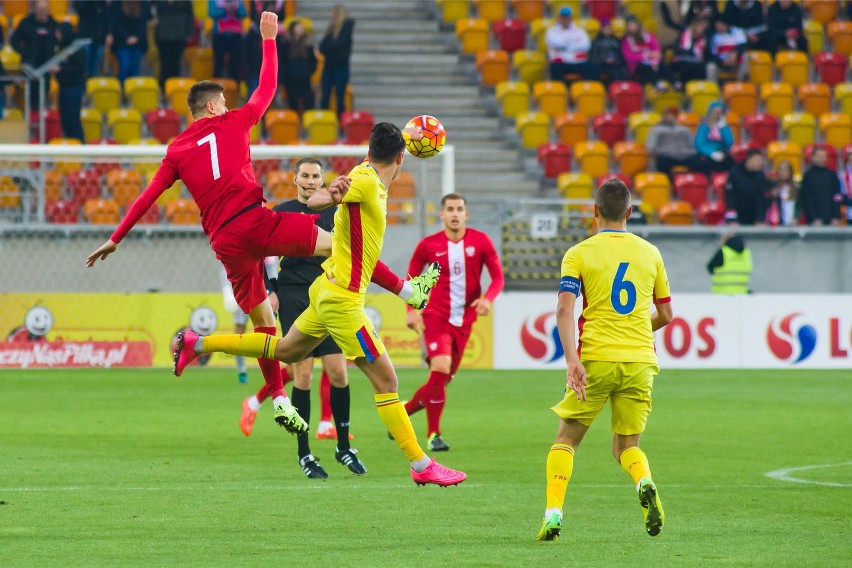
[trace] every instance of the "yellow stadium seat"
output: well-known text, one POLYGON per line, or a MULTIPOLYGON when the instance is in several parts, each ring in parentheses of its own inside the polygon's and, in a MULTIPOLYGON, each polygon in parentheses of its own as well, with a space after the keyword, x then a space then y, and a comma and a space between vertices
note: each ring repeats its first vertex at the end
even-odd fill
POLYGON ((785 83, 765 83, 760 86, 760 98, 764 105, 766 113, 779 117, 792 112, 794 108, 794 94, 793 87, 785 83))
POLYGON ((214 70, 214 66, 212 48, 208 47, 188 47, 184 52, 184 59, 189 72, 189 76, 197 81, 210 79, 213 75, 214 70))
POLYGON ((578 81, 573 83, 570 88, 571 99, 575 107, 576 111, 588 117, 603 113, 606 107, 606 91, 604 85, 597 81, 578 81))
POLYGON ((802 147, 794 142, 772 141, 767 146, 767 156, 772 164, 772 169, 775 170, 777 165, 780 161, 786 160, 790 162, 793 168, 795 174, 801 174, 801 169, 802 147))
POLYGON ((92 224, 103 225, 114 225, 118 223, 119 219, 119 205, 114 199, 89 199, 85 201, 83 208, 84 215, 88 222, 92 224))
POLYGON ((641 143, 630 141, 622 141, 616 143, 613 147, 613 155, 620 171, 624 174, 632 177, 639 173, 646 171, 648 167, 649 154, 647 148, 641 143))
POLYGON ((158 108, 160 97, 160 90, 157 81, 152 77, 140 77, 128 77, 124 83, 124 92, 130 106, 142 113, 158 108))
POLYGON ((662 114, 666 108, 672 107, 681 108, 682 96, 680 92, 676 91, 670 83, 663 81, 664 90, 658 91, 653 85, 648 85, 646 89, 646 98, 650 104, 653 111, 662 114))
POLYGON ((514 11, 516 18, 524 22, 528 23, 543 17, 545 9, 545 0, 510 0, 510 3, 514 11))
POLYGON ((576 143, 588 140, 588 118, 580 113, 568 112, 554 119, 554 126, 561 142, 572 148, 576 143))
POLYGON ((0 209, 14 209, 20 206, 21 199, 20 188, 9 176, 2 176, 0 179, 0 209))
POLYGON ((13 49, 10 45, 5 45, 0 52, 0 62, 7 73, 12 72, 16 72, 20 70, 21 62, 21 55, 13 49))
POLYGON ((517 50, 512 55, 512 67, 516 72, 519 80, 531 85, 536 82, 546 80, 547 76, 547 60, 545 54, 541 52, 529 50, 517 50))
POLYGON ((849 56, 852 52, 852 22, 844 21, 833 21, 827 24, 827 35, 832 44, 833 51, 849 56))
POLYGON ((601 25, 600 21, 595 18, 591 17, 587 18, 575 18, 575 22, 577 26, 586 31, 587 35, 592 39, 596 37, 600 30, 601 25))
POLYGON ((127 143, 130 145, 161 145, 160 141, 154 138, 146 138, 138 137, 129 139, 127 143))
POLYGON ((301 128, 299 116, 297 112, 290 110, 268 110, 264 116, 264 125, 268 136, 273 143, 279 145, 292 145, 298 143, 301 128))
POLYGON ((617 17, 610 21, 613 31, 613 35, 619 39, 622 39, 624 35, 626 26, 626 21, 622 18, 617 17))
POLYGON ((174 110, 183 116, 189 116, 189 110, 187 104, 187 95, 191 86, 197 81, 192 78, 180 78, 174 77, 166 80, 164 89, 166 99, 174 110))
POLYGON ((29 11, 29 4, 31 3, 26 0, 3 0, 2 7, 5 15, 10 18, 19 18, 25 16, 29 11))
POLYGON ((702 116, 706 114, 709 104, 714 101, 720 99, 720 92, 718 83, 710 81, 690 81, 686 83, 685 90, 686 94, 690 101, 690 107, 692 112, 702 116))
POLYGON ((831 89, 828 85, 821 83, 809 83, 799 87, 798 92, 798 97, 802 107, 803 111, 812 115, 817 119, 823 114, 831 111, 832 99, 831 89))
POLYGON ((98 110, 83 108, 81 111, 81 121, 83 129, 85 142, 90 143, 95 140, 102 138, 102 128, 103 116, 98 110))
POLYGON ((531 112, 521 114, 516 116, 516 129, 521 138, 523 148, 536 148, 548 141, 550 132, 550 121, 547 115, 541 112, 531 112))
POLYGON ((469 4, 468 0, 438 0, 438 4, 441 10, 441 17, 443 22, 453 24, 460 20, 468 18, 469 12, 469 4))
POLYGON ((757 93, 755 85, 748 83, 740 83, 734 82, 726 84, 723 88, 723 98, 727 106, 731 111, 740 116, 744 116, 752 113, 757 110, 757 93))
POLYGON ((668 225, 691 225, 693 222, 693 207, 689 202, 683 201, 672 201, 662 205, 659 210, 659 220, 661 224, 668 225))
POLYGON ((102 113, 107 113, 112 110, 117 109, 121 107, 121 85, 117 78, 113 77, 92 77, 87 80, 86 85, 86 93, 93 107, 102 113))
POLYGON ((635 188, 641 200, 640 210, 647 214, 653 214, 671 200, 671 187, 669 179, 665 174, 659 173, 644 172, 636 174, 634 181, 635 188))
POLYGON ((808 45, 808 54, 813 55, 824 51, 824 29, 822 24, 814 20, 806 20, 803 24, 803 29, 808 45))
POLYGON ((546 47, 545 36, 548 29, 554 25, 556 19, 550 18, 540 18, 530 23, 530 36, 536 49, 541 52, 545 52, 547 48, 546 47))
POLYGON ((4 108, 2 120, 16 122, 23 121, 23 113, 20 109, 16 108, 9 108, 4 108))
POLYGON ((557 178, 557 187, 561 196, 566 199, 592 199, 594 190, 593 178, 585 173, 575 173, 568 172, 560 174, 557 178))
POLYGON ((629 14, 633 14, 641 22, 654 17, 654 3, 647 0, 621 0, 621 4, 623 11, 629 14))
POLYGON ((337 116, 331 111, 312 110, 303 112, 303 125, 306 131, 308 141, 312 144, 317 144, 321 145, 334 144, 338 138, 338 123, 337 116))
POLYGON ((834 98, 839 107, 840 111, 845 114, 852 114, 852 83, 841 83, 834 86, 834 98))
MULTIPOLYGON (((54 169, 62 174, 66 174, 72 171, 78 171, 82 169, 82 164, 79 162, 56 162, 54 165, 54 169)), ((48 145, 60 145, 71 146, 82 145, 81 141, 75 138, 55 138, 48 141, 48 145)))
POLYGON ((783 116, 781 123, 782 131, 786 132, 788 141, 804 146, 814 142, 816 138, 816 120, 813 115, 806 113, 790 113, 783 116))
POLYGON ((765 51, 746 51, 746 58, 748 59, 749 79, 752 84, 759 85, 766 83, 772 82, 773 78, 773 67, 771 55, 765 51))
POLYGON ((814 21, 823 25, 830 23, 837 18, 838 7, 840 3, 836 0, 805 0, 805 5, 811 20, 806 21, 814 21))
POLYGON ((513 118, 519 114, 529 112, 530 88, 525 82, 510 82, 506 81, 498 84, 495 89, 496 99, 500 103, 503 117, 504 116, 513 118))
POLYGON ((586 141, 575 144, 573 148, 574 157, 580 166, 581 171, 594 178, 603 175, 609 171, 609 148, 606 143, 598 141, 586 141))
POLYGON ((141 138, 141 133, 142 119, 140 113, 134 109, 115 109, 107 113, 107 121, 108 125, 112 131, 112 138, 121 144, 127 144, 131 140, 141 138))
POLYGON ((509 56, 507 52, 500 50, 487 50, 476 53, 475 58, 476 67, 480 75, 482 84, 486 86, 493 86, 501 82, 509 80, 509 56))
POLYGON ((786 83, 796 86, 802 85, 808 82, 809 76, 809 61, 807 55, 798 51, 778 51, 775 56, 775 66, 778 70, 780 81, 786 83))
POLYGON ((490 23, 500 20, 506 19, 507 15, 506 4, 506 0, 473 0, 473 4, 477 14, 478 18, 490 23))
POLYGON ((852 118, 848 114, 836 113, 825 113, 819 117, 819 126, 825 142, 838 148, 844 148, 852 142, 852 118))
POLYGON ((645 30, 650 33, 656 35, 657 31, 657 18, 649 18, 642 21, 642 25, 645 30))
POLYGON ((462 52, 468 54, 474 54, 478 52, 487 50, 489 47, 489 29, 488 24, 485 20, 479 19, 465 19, 456 22, 456 36, 461 45, 462 52))
POLYGON ((660 122, 661 118, 660 114, 653 112, 636 112, 630 114, 628 118, 628 125, 629 129, 633 134, 634 139, 640 144, 644 144, 650 128, 660 122))
POLYGON ((552 118, 563 115, 567 110, 567 88, 563 82, 559 81, 542 81, 534 84, 532 93, 534 98, 538 105, 540 110, 552 118))

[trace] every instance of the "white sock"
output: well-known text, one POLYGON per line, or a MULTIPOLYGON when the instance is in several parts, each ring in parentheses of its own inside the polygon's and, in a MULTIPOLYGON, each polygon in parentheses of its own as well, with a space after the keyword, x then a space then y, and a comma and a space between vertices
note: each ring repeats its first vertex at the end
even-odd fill
POLYGON ((319 431, 323 431, 332 427, 333 426, 332 422, 326 421, 320 421, 317 430, 319 431))
POLYGON ((281 405, 286 406, 291 406, 291 404, 290 399, 286 396, 276 396, 273 401, 273 405, 277 407, 277 406, 281 405))
POLYGON ((562 516, 562 512, 561 509, 557 508, 549 508, 545 510, 544 517, 546 519, 550 517, 553 513, 558 513, 561 520, 562 516))
POLYGON ((204 353, 203 350, 203 345, 202 338, 200 335, 193 346, 193 351, 194 349, 195 354, 200 355, 204 353))
POLYGON ((248 404, 249 408, 256 412, 260 409, 261 405, 256 395, 252 395, 248 400, 248 404))
POLYGON ((244 356, 235 356, 236 364, 239 373, 247 373, 245 358, 244 356))
POLYGON ((403 284, 402 288, 398 295, 402 300, 406 301, 412 296, 413 290, 409 281, 405 280, 403 284))
POLYGON ((423 471, 431 464, 432 460, 428 456, 424 455, 421 459, 411 462, 411 467, 418 473, 423 471))

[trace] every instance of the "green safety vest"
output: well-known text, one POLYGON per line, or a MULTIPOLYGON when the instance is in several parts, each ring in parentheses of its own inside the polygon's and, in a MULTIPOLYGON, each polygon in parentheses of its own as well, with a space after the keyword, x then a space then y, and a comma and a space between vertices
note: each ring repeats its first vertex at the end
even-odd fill
POLYGON ((712 276, 712 294, 749 294, 749 284, 753 266, 750 249, 746 248, 741 252, 737 252, 724 244, 721 249, 723 256, 723 266, 717 267, 712 276))

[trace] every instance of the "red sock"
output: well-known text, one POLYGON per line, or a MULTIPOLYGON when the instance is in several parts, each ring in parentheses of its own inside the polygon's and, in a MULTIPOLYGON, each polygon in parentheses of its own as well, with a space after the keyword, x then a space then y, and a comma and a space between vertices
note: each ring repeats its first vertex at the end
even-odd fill
POLYGON ((325 422, 333 422, 330 398, 331 386, 327 373, 323 370, 320 385, 320 392, 321 410, 320 421, 325 422))
POLYGON ((269 397, 268 389, 268 385, 264 384, 258 391, 255 396, 260 404, 269 397))
MULTIPOLYGON (((273 400, 279 396, 286 396, 283 386, 280 364, 277 360, 271 359, 259 358, 258 363, 267 386, 268 394, 273 400)), ((275 335, 278 330, 274 327, 255 327, 255 332, 260 333, 265 333, 271 335, 275 335)))
POLYGON ((289 374, 288 369, 286 365, 281 365, 281 374, 282 384, 285 385, 292 381, 293 380, 291 376, 289 374))
POLYGON ((440 419, 445 405, 446 391, 446 385, 450 380, 450 374, 432 371, 427 382, 426 386, 428 390, 424 403, 427 415, 427 437, 433 434, 440 434, 440 419))
POLYGON ((408 415, 411 415, 425 408, 425 401, 427 400, 429 392, 429 385, 428 382, 422 385, 414 394, 410 400, 405 404, 405 408, 408 415))
POLYGON ((403 287, 403 280, 397 275, 386 265, 380 261, 378 261, 372 274, 371 282, 372 282, 389 291, 396 295, 399 294, 403 287))

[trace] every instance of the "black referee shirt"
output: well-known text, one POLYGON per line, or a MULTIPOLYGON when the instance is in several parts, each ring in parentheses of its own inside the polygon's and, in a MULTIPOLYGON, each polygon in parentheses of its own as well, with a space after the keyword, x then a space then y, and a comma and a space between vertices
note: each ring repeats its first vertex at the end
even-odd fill
MULTIPOLYGON (((319 275, 323 274, 322 264, 327 257, 312 256, 310 257, 282 257, 280 263, 277 284, 279 288, 292 287, 309 287, 319 275)), ((334 215, 337 207, 330 207, 320 211, 312 210, 306 205, 296 199, 279 204, 274 207, 274 211, 319 215, 314 224, 330 233, 334 226, 334 215)))

